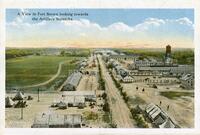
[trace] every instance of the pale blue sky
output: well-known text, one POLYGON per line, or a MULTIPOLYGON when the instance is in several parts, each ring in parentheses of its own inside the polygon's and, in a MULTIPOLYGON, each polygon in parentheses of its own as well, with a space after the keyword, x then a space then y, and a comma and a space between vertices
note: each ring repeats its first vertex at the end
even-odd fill
POLYGON ((55 45, 62 47, 81 47, 85 46, 90 47, 107 46, 114 47, 112 46, 121 47, 161 47, 167 44, 173 44, 177 47, 184 47, 188 48, 193 47, 194 23, 194 13, 193 9, 6 9, 6 18, 7 28, 6 32, 7 36, 7 46, 24 47, 28 47, 32 46, 39 47, 51 47, 55 45), (31 20, 32 16, 28 17, 18 16, 17 13, 22 11, 29 12, 29 13, 38 12, 51 12, 49 13, 58 12, 68 12, 76 13, 85 12, 89 14, 88 16, 80 17, 73 17, 74 21, 57 22, 33 21, 31 20))
MULTIPOLYGON (((128 25, 131 26, 135 25, 142 22, 143 21, 147 18, 151 18, 168 19, 176 19, 186 17, 191 21, 194 22, 194 20, 193 9, 28 9, 29 13, 36 12, 44 12, 42 11, 54 13, 55 12, 75 12, 73 13, 85 12, 89 14, 89 16, 85 17, 75 17, 75 19, 80 19, 80 18, 89 20, 97 23, 101 26, 107 26, 113 23, 118 22, 123 22, 128 25)), ((7 22, 11 22, 12 21, 17 17, 17 13, 21 11, 21 9, 8 9, 7 8, 6 13, 7 22)), ((28 19, 27 19, 29 23, 33 23, 30 18, 28 19)))

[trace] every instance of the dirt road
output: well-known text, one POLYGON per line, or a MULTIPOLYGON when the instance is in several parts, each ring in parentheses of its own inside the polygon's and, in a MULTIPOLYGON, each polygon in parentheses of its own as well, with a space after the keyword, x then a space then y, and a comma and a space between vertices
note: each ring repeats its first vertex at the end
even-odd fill
POLYGON ((113 120, 117 125, 117 127, 122 128, 132 128, 134 127, 133 120, 131 118, 131 114, 129 109, 126 104, 122 98, 122 97, 114 84, 112 79, 107 70, 103 61, 102 60, 101 56, 98 56, 100 64, 102 71, 102 75, 106 83, 107 94, 109 99, 110 105, 112 112, 112 116, 113 120))

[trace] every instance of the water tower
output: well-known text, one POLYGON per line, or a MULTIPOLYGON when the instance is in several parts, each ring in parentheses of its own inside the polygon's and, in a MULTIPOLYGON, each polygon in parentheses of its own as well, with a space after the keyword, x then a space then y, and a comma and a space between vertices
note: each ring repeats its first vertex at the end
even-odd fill
POLYGON ((166 48, 165 60, 165 64, 169 65, 173 64, 173 60, 171 56, 171 46, 169 45, 167 45, 166 48))
POLYGON ((166 47, 166 52, 165 57, 169 57, 167 58, 171 57, 171 47, 172 46, 168 45, 166 47))

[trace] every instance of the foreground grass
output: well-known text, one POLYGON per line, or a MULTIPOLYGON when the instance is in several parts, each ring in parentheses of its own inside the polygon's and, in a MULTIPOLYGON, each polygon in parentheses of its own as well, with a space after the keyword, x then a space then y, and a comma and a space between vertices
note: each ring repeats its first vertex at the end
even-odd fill
POLYGON ((49 79, 54 75, 57 73, 59 63, 63 61, 66 61, 62 68, 61 73, 59 76, 60 78, 63 74, 64 72, 67 76, 69 70, 73 70, 75 66, 73 65, 75 64, 70 64, 70 61, 77 59, 80 57, 69 57, 51 56, 30 56, 26 57, 17 58, 6 60, 6 87, 19 87, 24 86, 31 85, 43 82, 49 79))
POLYGON ((194 93, 192 92, 176 92, 170 91, 168 92, 160 92, 160 95, 164 96, 170 99, 175 99, 179 97, 186 96, 190 97, 194 97, 194 93))

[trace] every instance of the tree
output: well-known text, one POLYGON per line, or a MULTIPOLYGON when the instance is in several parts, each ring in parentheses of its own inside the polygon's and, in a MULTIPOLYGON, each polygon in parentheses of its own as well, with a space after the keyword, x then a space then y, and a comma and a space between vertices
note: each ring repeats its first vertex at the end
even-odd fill
POLYGON ((106 99, 107 95, 106 93, 103 93, 102 96, 103 99, 106 99))
POLYGON ((110 108, 108 103, 106 102, 103 107, 103 111, 108 112, 110 112, 110 108))
POLYGON ((65 51, 63 49, 60 53, 61 56, 65 56, 65 51))

